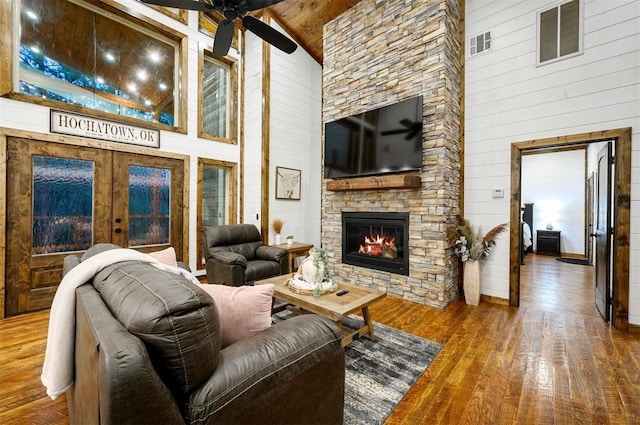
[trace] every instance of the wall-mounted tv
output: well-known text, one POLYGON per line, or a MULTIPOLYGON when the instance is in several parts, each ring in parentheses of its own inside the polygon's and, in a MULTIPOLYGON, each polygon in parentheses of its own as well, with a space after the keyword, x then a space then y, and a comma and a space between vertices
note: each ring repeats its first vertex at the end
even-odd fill
POLYGON ((380 108, 347 117, 325 124, 324 157, 324 178, 333 179, 401 172, 421 169, 422 161, 423 117, 423 97, 419 96, 380 108))

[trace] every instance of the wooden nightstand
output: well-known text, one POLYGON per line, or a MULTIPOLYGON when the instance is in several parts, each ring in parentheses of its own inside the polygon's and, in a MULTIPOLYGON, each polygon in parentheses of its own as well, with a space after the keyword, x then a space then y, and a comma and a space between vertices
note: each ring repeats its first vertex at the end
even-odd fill
POLYGON ((537 245, 536 254, 561 256, 561 231, 549 230, 536 230, 537 235, 536 237, 537 245))
POLYGON ((286 244, 274 245, 280 248, 284 248, 288 250, 288 258, 287 262, 288 266, 288 270, 285 270, 284 273, 292 273, 296 271, 295 263, 295 259, 302 256, 309 256, 309 249, 313 248, 313 244, 299 243, 295 242, 290 245, 286 244))

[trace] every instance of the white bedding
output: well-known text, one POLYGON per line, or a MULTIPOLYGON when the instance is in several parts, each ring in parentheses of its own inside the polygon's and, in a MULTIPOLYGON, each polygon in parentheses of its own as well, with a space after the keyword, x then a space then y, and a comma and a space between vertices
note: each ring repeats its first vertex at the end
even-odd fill
POLYGON ((522 229, 523 250, 525 250, 529 248, 532 244, 532 238, 530 226, 526 222, 522 222, 522 229))

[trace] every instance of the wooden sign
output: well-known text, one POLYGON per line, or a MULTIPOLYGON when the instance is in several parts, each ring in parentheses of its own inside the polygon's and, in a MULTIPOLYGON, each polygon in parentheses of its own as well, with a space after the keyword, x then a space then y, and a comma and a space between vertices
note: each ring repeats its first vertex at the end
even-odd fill
POLYGON ((50 112, 50 132, 56 133, 123 143, 156 148, 160 148, 160 131, 158 130, 145 128, 80 114, 70 113, 52 109, 50 112))

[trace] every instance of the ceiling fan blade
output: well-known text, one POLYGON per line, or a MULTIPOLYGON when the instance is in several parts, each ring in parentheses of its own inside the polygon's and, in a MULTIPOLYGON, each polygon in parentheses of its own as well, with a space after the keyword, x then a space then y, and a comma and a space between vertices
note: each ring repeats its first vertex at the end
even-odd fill
POLYGON ((234 25, 233 21, 226 19, 219 23, 214 39, 213 52, 215 56, 222 57, 226 56, 229 50, 233 38, 234 30, 234 25))
POLYGON ((214 7, 210 4, 197 1, 193 0, 140 0, 144 3, 167 7, 207 12, 208 11, 214 10, 214 7))
POLYGON ((414 125, 414 122, 410 120, 405 118, 405 119, 400 120, 399 122, 406 127, 410 128, 411 127, 414 125))
POLYGON ((275 47, 289 54, 293 53, 297 47, 296 43, 273 28, 256 18, 250 15, 247 15, 242 18, 243 25, 250 31, 275 47))
POLYGON ((247 7, 249 11, 257 10, 260 9, 268 7, 275 4, 279 3, 284 0, 246 0, 247 7))
POLYGON ((389 135, 404 134, 409 132, 412 130, 406 129, 401 129, 397 130, 393 130, 383 131, 379 134, 384 135, 389 135))
POLYGON ((410 140, 414 138, 418 133, 419 130, 415 129, 413 131, 412 129, 410 133, 405 136, 404 140, 410 140))

